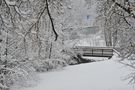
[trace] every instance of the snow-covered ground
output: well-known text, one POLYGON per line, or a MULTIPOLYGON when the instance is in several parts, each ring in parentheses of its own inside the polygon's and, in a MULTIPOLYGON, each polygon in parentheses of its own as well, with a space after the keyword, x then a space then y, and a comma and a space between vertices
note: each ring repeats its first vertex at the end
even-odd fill
POLYGON ((17 89, 13 88, 13 90, 135 90, 132 85, 129 85, 127 81, 123 81, 124 78, 130 73, 130 69, 120 64, 114 60, 105 60, 107 61, 103 61, 91 63, 78 65, 73 66, 69 66, 61 70, 50 72, 43 73, 39 74, 40 79, 38 83, 33 87, 17 89))

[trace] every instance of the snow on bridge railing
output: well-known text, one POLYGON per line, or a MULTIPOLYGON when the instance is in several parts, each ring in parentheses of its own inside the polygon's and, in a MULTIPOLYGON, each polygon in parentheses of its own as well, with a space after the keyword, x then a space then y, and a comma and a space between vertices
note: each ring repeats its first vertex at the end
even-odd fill
POLYGON ((90 56, 95 57, 106 57, 111 58, 113 55, 113 50, 114 52, 113 47, 97 47, 83 46, 77 46, 72 49, 76 52, 75 53, 83 55, 81 56, 85 56, 92 57, 90 56))

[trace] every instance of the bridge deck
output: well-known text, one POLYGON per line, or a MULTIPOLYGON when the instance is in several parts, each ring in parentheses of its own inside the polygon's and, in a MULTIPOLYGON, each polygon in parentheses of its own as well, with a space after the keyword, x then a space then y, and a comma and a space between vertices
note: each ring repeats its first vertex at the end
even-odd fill
POLYGON ((111 58, 113 55, 113 48, 111 47, 90 47, 86 46, 88 47, 82 46, 78 46, 74 48, 73 48, 75 52, 75 53, 80 54, 83 56, 87 56, 100 57, 107 57, 111 58))

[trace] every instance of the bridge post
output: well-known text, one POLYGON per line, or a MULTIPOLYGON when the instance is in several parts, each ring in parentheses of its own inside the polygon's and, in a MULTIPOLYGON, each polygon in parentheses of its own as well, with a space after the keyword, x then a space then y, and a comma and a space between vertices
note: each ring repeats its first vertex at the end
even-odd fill
POLYGON ((102 51, 102 57, 103 55, 103 49, 101 49, 102 51))
POLYGON ((92 50, 92 56, 93 54, 93 48, 92 50))

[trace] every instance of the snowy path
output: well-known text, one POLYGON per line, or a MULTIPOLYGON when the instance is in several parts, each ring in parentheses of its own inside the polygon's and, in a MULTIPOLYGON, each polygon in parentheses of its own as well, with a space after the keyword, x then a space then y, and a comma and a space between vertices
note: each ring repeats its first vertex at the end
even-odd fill
POLYGON ((118 63, 114 61, 110 60, 111 61, 104 61, 92 63, 79 65, 71 66, 64 68, 64 70, 57 71, 44 73, 40 74, 39 75, 41 79, 37 86, 29 88, 19 89, 22 90, 135 90, 132 86, 133 85, 128 85, 126 81, 122 81, 123 78, 128 74, 129 74, 129 70, 118 63))

